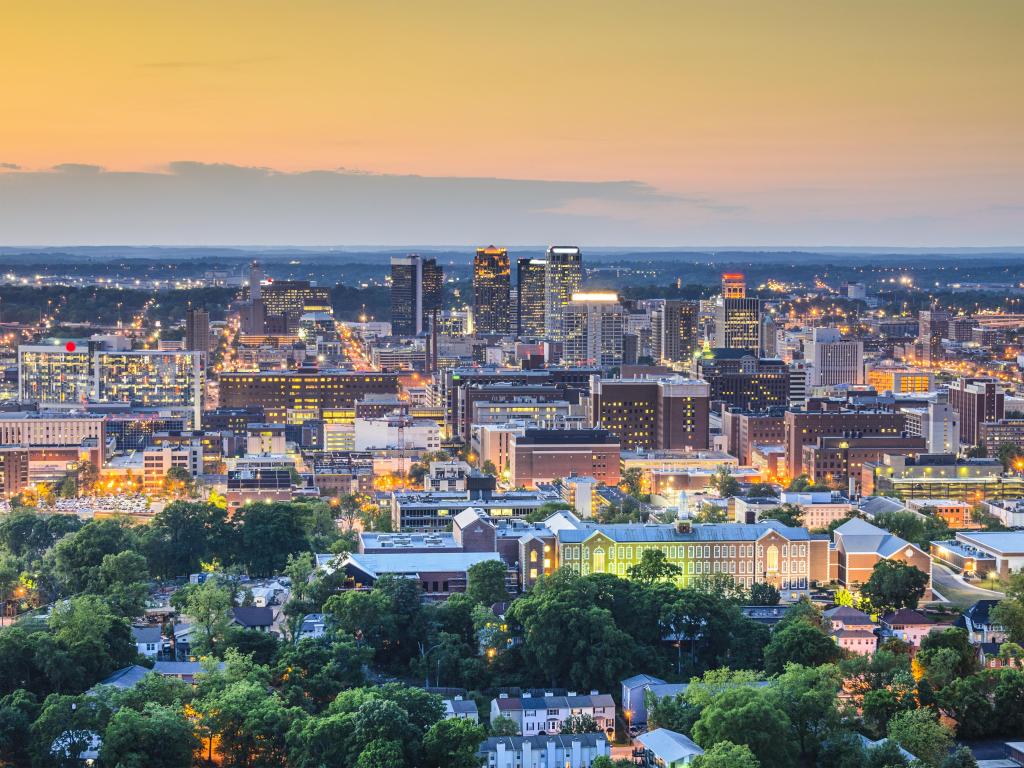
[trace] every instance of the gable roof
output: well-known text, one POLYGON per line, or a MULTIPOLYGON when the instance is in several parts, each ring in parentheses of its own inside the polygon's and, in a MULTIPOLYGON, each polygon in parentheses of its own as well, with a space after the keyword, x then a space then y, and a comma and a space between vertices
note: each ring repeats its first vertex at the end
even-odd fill
POLYGON ((704 754, 704 750, 685 735, 663 728, 659 728, 639 735, 635 738, 648 750, 667 764, 671 765, 688 757, 704 754))
POLYGON ((863 612, 848 606, 839 606, 825 611, 822 613, 828 619, 842 622, 845 625, 873 625, 874 623, 868 615, 863 612))
POLYGON ((139 627, 133 626, 131 629, 135 644, 141 644, 160 643, 162 636, 161 631, 159 627, 139 627))
POLYGON ((124 690, 132 688, 140 682, 140 680, 152 671, 139 665, 133 665, 117 670, 109 676, 97 684, 109 686, 124 690))
POLYGON ((240 625, 247 628, 258 627, 268 627, 272 625, 273 621, 273 610, 269 608, 253 607, 234 607, 232 611, 233 620, 240 625))
POLYGON ((835 534, 837 543, 841 540, 844 550, 848 553, 868 553, 877 554, 883 557, 890 557, 906 547, 918 548, 901 538, 860 518, 853 518, 835 529, 835 534))
POLYGON ((892 613, 887 614, 881 617, 880 621, 890 626, 897 625, 931 625, 935 623, 933 620, 925 616, 919 612, 908 608, 904 608, 892 613))
POLYGON ((687 531, 679 531, 673 524, 615 524, 599 525, 589 528, 564 530, 557 533, 561 543, 581 543, 599 533, 614 542, 629 543, 654 543, 736 541, 754 541, 773 531, 791 541, 806 541, 811 538, 806 528, 790 527, 773 520, 768 520, 755 524, 729 523, 697 524, 687 531))

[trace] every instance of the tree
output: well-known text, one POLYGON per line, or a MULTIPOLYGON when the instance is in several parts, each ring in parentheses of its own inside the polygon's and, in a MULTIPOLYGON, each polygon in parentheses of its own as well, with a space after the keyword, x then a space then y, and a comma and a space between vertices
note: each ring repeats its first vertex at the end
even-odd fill
POLYGON ((760 768, 760 763, 749 747, 744 744, 738 744, 728 741, 720 741, 693 760, 693 768, 760 768))
POLYGON ((429 728, 423 738, 424 765, 428 768, 478 768, 480 761, 476 752, 487 735, 483 727, 469 720, 461 718, 440 720, 429 728))
POLYGON ((777 709, 773 702, 762 690, 743 686, 725 690, 703 710, 693 729, 693 738, 699 744, 709 749, 719 742, 727 741, 747 746, 762 765, 785 768, 795 765, 795 751, 790 741, 779 736, 791 727, 786 715, 777 709))
POLYGON ((95 746, 96 741, 103 733, 111 713, 108 705, 98 697, 51 694, 44 702, 38 717, 31 726, 31 744, 32 764, 57 768, 81 768, 82 762, 80 756, 83 751, 95 746))
POLYGON ((59 588, 65 594, 78 594, 88 590, 90 586, 98 583, 100 565, 106 555, 115 555, 132 548, 132 534, 120 521, 109 519, 91 521, 76 532, 62 538, 55 545, 53 551, 52 574, 59 588))
POLYGON ((780 628, 777 626, 764 652, 765 668, 769 674, 780 674, 785 668, 786 664, 793 663, 805 666, 816 666, 837 660, 841 654, 835 643, 818 627, 805 620, 801 619, 780 628))
MULTIPOLYGON (((939 687, 938 701, 941 712, 956 721, 958 737, 964 739, 977 739, 986 738, 996 732, 999 726, 999 715, 994 706, 994 690, 996 681, 993 676, 985 674, 953 679, 939 687)), ((937 653, 952 654, 951 649, 940 649, 937 653)))
POLYGON ((682 695, 657 697, 647 695, 648 725, 650 729, 662 728, 684 734, 691 734, 693 726, 700 714, 701 708, 693 705, 682 695))
POLYGON ((489 560, 473 564, 467 571, 467 578, 466 595, 474 603, 488 606, 509 600, 506 588, 506 567, 501 560, 489 560))
POLYGON ((503 716, 499 716, 492 719, 490 723, 490 735, 499 737, 504 736, 515 736, 519 735, 519 726, 510 718, 503 716))
POLYGON ((932 632, 922 638, 921 645, 917 658, 926 667, 935 660, 937 652, 941 650, 951 651, 952 655, 947 654, 945 658, 945 665, 950 668, 947 674, 947 681, 953 677, 964 677, 972 674, 979 668, 975 649, 972 645, 966 630, 958 627, 950 627, 938 632, 932 632))
POLYGON ((4 745, 4 758, 17 768, 22 768, 29 765, 30 727, 39 714, 39 706, 35 696, 24 689, 20 689, 0 699, 0 744, 4 745))
POLYGON ((643 496, 643 471, 638 467, 632 467, 625 470, 621 475, 619 487, 621 490, 629 495, 639 499, 643 496))
POLYGON ((789 663, 767 695, 788 718, 790 739, 796 745, 802 765, 814 764, 823 743, 836 733, 840 725, 840 714, 836 705, 837 695, 841 687, 842 677, 838 667, 830 664, 814 667, 805 667, 789 663))
POLYGON ((891 612, 905 607, 913 609, 917 607, 927 588, 929 580, 928 575, 916 567, 897 560, 883 559, 876 563, 868 580, 861 589, 861 593, 869 600, 874 607, 883 612, 891 612))
POLYGON ((781 596, 780 592, 775 586, 765 582, 755 582, 750 589, 750 601, 752 605, 772 606, 776 605, 780 602, 781 596))
POLYGON ((125 707, 118 709, 113 715, 103 735, 100 757, 106 765, 128 768, 189 768, 192 764, 193 752, 199 747, 199 742, 193 731, 191 724, 181 709, 149 703, 140 711, 125 707))
POLYGON ((185 614, 192 620, 198 631, 193 644, 200 653, 219 653, 230 624, 230 610, 232 606, 233 590, 212 575, 199 585, 188 585, 174 594, 171 599, 172 605, 185 614))
POLYGON ((729 467, 722 465, 715 470, 709 482, 709 486, 716 491, 719 497, 726 498, 739 495, 742 491, 739 482, 733 476, 729 467))
POLYGON ((289 555, 308 550, 309 544, 303 519, 305 512, 300 504, 282 503, 255 503, 246 505, 235 516, 240 522, 239 561, 245 565, 249 574, 255 576, 270 576, 281 571, 285 567, 289 555))
POLYGON ((629 567, 627 573, 629 578, 645 585, 650 585, 657 581, 674 579, 682 573, 682 568, 668 561, 666 554, 661 549, 645 549, 642 553, 640 561, 636 564, 629 567))
POLYGON ((728 522, 728 512, 727 508, 711 503, 706 502, 701 504, 699 508, 693 516, 694 521, 700 523, 723 523, 728 522))
POLYGON ((897 714, 888 724, 888 737, 919 759, 927 766, 938 768, 949 752, 953 744, 953 736, 950 730, 938 721, 934 712, 928 709, 913 709, 897 714))
POLYGON ((560 733, 565 734, 576 734, 597 733, 601 730, 594 718, 587 714, 582 714, 578 715, 571 715, 562 722, 560 733))
POLYGON ((148 592, 148 571, 145 557, 133 551, 126 551, 115 554, 108 554, 103 557, 94 583, 90 585, 91 590, 103 596, 116 614, 132 620, 143 613, 148 592))
POLYGON ((355 762, 355 768, 404 768, 408 763, 403 753, 403 746, 401 742, 390 740, 376 739, 366 744, 355 762))
POLYGON ((953 752, 941 763, 940 768, 978 768, 978 764, 969 748, 965 746, 960 746, 953 752))
POLYGON ((803 524, 803 518, 804 514, 802 508, 795 504, 787 503, 762 512, 759 516, 759 520, 775 520, 787 526, 796 527, 801 527, 803 524))

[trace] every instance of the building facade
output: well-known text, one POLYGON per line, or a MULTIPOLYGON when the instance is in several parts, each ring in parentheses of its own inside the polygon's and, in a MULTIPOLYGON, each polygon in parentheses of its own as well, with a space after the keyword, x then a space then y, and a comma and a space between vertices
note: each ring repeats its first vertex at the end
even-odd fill
POLYGON ((512 314, 510 304, 511 270, 507 249, 492 246, 477 248, 473 265, 474 318, 475 331, 479 334, 508 335, 511 330, 510 323, 512 314))

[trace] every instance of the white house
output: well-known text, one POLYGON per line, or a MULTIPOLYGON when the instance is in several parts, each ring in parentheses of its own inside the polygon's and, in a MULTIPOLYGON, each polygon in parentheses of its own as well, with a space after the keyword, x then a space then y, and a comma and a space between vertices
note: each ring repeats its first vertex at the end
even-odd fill
POLYGON ((616 711, 614 701, 611 696, 593 691, 588 695, 579 695, 572 691, 565 695, 555 695, 555 691, 544 691, 521 697, 511 697, 503 693, 491 702, 491 719, 505 717, 514 721, 518 725, 522 736, 548 735, 560 733, 562 725, 570 716, 590 715, 604 732, 614 733, 616 711))
POLYGON ((133 639, 139 654, 151 658, 155 658, 160 650, 162 643, 161 631, 159 627, 134 627, 133 625, 132 630, 133 639))
POLYGON ((537 736, 490 737, 481 744, 477 753, 484 768, 589 768, 597 757, 610 755, 609 743, 605 734, 585 734, 537 736))

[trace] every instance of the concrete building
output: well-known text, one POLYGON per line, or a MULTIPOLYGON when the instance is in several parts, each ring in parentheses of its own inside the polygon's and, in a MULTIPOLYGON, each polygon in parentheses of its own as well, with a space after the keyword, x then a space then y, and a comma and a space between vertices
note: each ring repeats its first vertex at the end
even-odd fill
POLYGON ((906 418, 905 427, 908 434, 926 438, 927 453, 958 453, 960 442, 960 433, 959 416, 944 396, 922 408, 903 408, 902 412, 906 418))
POLYGON ((286 469, 258 467, 233 470, 228 472, 226 495, 228 513, 233 514, 248 503, 269 502, 267 503, 291 501, 293 494, 290 474, 286 469))
POLYGON ((80 446, 84 441, 92 439, 103 445, 106 440, 106 422, 104 416, 99 414, 74 413, 68 415, 50 412, 21 412, 0 413, 0 445, 30 447, 53 447, 80 446))
POLYGON ((865 380, 866 384, 875 388, 877 392, 910 393, 926 393, 934 390, 934 375, 927 371, 906 366, 886 365, 882 365, 867 369, 865 380))
POLYGON ((410 254, 406 256, 391 256, 391 313, 392 333, 399 337, 417 336, 424 331, 423 291, 423 258, 417 254, 410 254))
POLYGON ((994 459, 959 459, 953 454, 921 454, 916 457, 884 455, 880 461, 865 464, 862 471, 861 489, 864 495, 891 494, 903 499, 934 498, 965 500, 975 503, 988 499, 1012 499, 1024 497, 1024 477, 1016 473, 1004 474, 1002 463, 994 459))
POLYGON ((884 559, 898 561, 916 567, 928 576, 928 585, 923 599, 931 599, 931 580, 932 576, 931 557, 918 547, 894 535, 859 518, 853 518, 834 530, 834 556, 833 577, 843 586, 854 592, 867 582, 876 564, 884 559))
POLYGON ((960 441, 962 445, 971 446, 977 445, 981 438, 980 425, 985 422, 997 422, 1004 418, 1005 392, 997 379, 990 377, 963 377, 949 384, 949 403, 959 416, 960 424, 960 441))
POLYGON ((431 461, 428 470, 423 479, 423 490, 427 492, 465 491, 467 486, 467 479, 472 471, 472 467, 467 462, 459 460, 451 460, 447 461, 431 461))
POLYGON ((889 411, 785 411, 784 422, 787 473, 791 479, 805 473, 803 447, 816 444, 819 437, 839 436, 854 432, 863 437, 874 436, 899 436, 905 429, 905 415, 889 411))
POLYGON ((515 436, 525 434, 526 427, 523 422, 511 422, 504 424, 487 424, 474 426, 472 430, 471 449, 478 457, 481 465, 487 462, 492 462, 499 472, 503 472, 511 467, 512 457, 512 441, 515 436))
POLYGON ((748 411, 764 411, 777 406, 785 406, 789 399, 790 372, 782 360, 775 358, 763 358, 745 349, 708 348, 703 351, 696 361, 697 376, 708 383, 710 399, 714 402, 748 411))
POLYGON ((197 308, 190 308, 186 315, 185 350, 195 351, 205 354, 209 354, 211 341, 209 315, 206 310, 197 308))
POLYGON ((653 355, 656 360, 664 364, 679 363, 689 363, 699 348, 699 302, 667 299, 661 302, 660 306, 653 311, 651 319, 652 327, 653 355))
POLYGON ((747 297, 743 274, 722 274, 723 293, 715 303, 715 347, 722 348, 749 350, 755 355, 759 355, 763 347, 761 336, 762 327, 761 318, 761 299, 747 297))
POLYGON ((560 566, 580 574, 609 573, 627 578, 631 566, 639 562, 645 550, 663 551, 668 561, 683 569, 677 581, 685 587, 713 574, 728 574, 741 586, 750 587, 756 582, 772 584, 782 592, 785 600, 794 599, 807 592, 813 584, 829 581, 829 543, 826 537, 812 537, 805 528, 787 527, 774 520, 752 525, 730 523, 686 526, 664 525, 603 525, 558 531, 558 554, 560 566))
POLYGON ((705 382, 674 376, 670 377, 626 379, 602 379, 595 377, 591 385, 593 424, 615 433, 624 449, 642 451, 668 449, 702 450, 709 447, 709 389, 705 382))
POLYGON ((158 493, 164 489, 166 477, 169 470, 174 467, 185 469, 192 478, 199 476, 203 470, 203 450, 201 445, 192 444, 188 445, 170 445, 146 448, 143 452, 143 481, 146 491, 152 493, 158 493))
POLYGON ((27 448, 8 446, 0 446, 0 499, 7 500, 17 495, 27 488, 29 483, 29 473, 30 453, 27 448))
POLYGON ((597 365, 603 367, 622 366, 623 360, 624 311, 616 293, 582 293, 576 292, 563 310, 562 325, 564 336, 562 362, 571 365, 597 365))
POLYGON ((545 315, 546 301, 545 286, 547 263, 546 259, 520 258, 517 263, 517 286, 518 290, 517 313, 517 335, 522 338, 542 338, 545 334, 545 315))
POLYGON ((764 412, 745 411, 738 408, 725 408, 722 412, 722 431, 726 438, 728 452, 737 458, 740 464, 745 466, 753 463, 754 447, 760 445, 783 445, 785 437, 784 417, 785 409, 780 406, 764 412))
POLYGON ((603 429, 564 429, 558 430, 526 429, 523 435, 512 435, 510 448, 511 454, 510 479, 514 486, 535 487, 537 483, 550 482, 575 474, 594 477, 597 481, 609 485, 617 485, 620 479, 620 442, 618 437, 603 429))
POLYGON ((813 483, 826 485, 833 488, 850 489, 852 494, 859 491, 863 466, 867 463, 880 461, 883 455, 900 455, 915 456, 927 452, 926 438, 909 436, 905 433, 898 435, 877 435, 861 436, 855 432, 837 436, 819 436, 815 444, 802 446, 801 470, 813 483))
POLYGON ((378 418, 356 418, 354 422, 354 442, 356 451, 383 450, 395 449, 406 450, 437 451, 441 446, 441 430, 436 421, 425 419, 415 419, 408 416, 392 415, 378 418))
POLYGON ((991 457, 998 456, 1000 448, 1006 444, 1024 446, 1024 419, 1018 418, 1004 418, 993 421, 986 421, 978 424, 978 443, 985 447, 987 455, 991 457))
POLYGON ((843 384, 860 385, 864 383, 864 351, 863 342, 859 340, 844 340, 837 328, 814 328, 808 350, 807 361, 811 367, 811 379, 810 383, 812 387, 830 386, 843 384))

